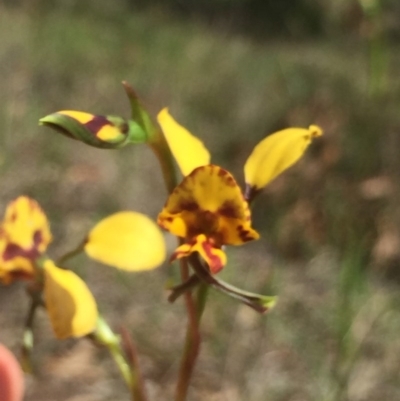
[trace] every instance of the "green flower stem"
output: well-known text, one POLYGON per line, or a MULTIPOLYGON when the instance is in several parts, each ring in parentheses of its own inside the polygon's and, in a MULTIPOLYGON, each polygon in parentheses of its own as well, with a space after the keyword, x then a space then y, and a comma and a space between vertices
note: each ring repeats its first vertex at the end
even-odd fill
POLYGON ((169 149, 166 141, 162 133, 158 130, 155 138, 149 145, 159 161, 162 171, 163 176, 166 186, 168 193, 171 193, 177 185, 176 175, 171 153, 169 149))
POLYGON ((25 322, 22 344, 21 355, 21 363, 24 373, 32 373, 33 369, 31 363, 31 352, 33 348, 34 341, 33 334, 33 325, 36 312, 37 308, 43 304, 41 293, 41 289, 29 288, 28 292, 31 298, 30 304, 27 316, 25 322))
POLYGON ((86 243, 86 239, 80 243, 76 248, 66 253, 59 258, 55 263, 56 265, 60 267, 68 260, 78 255, 84 251, 84 247, 86 243))
MULTIPOLYGON (((189 290, 185 292, 185 301, 189 319, 187 327, 185 345, 181 361, 175 397, 175 401, 185 401, 187 398, 188 389, 200 348, 201 338, 199 330, 199 325, 201 317, 205 307, 207 296, 207 287, 203 282, 198 289, 196 301, 193 300, 192 294, 189 290)), ((185 283, 189 278, 189 268, 186 257, 180 260, 181 264, 181 269, 182 279, 185 283)))
POLYGON ((115 334, 103 318, 99 317, 96 330, 93 334, 94 339, 99 343, 107 348, 118 368, 131 393, 132 401, 147 401, 147 397, 145 391, 144 386, 141 379, 142 375, 141 375, 135 349, 130 339, 130 351, 135 353, 135 356, 129 358, 129 363, 125 356, 120 337, 115 334))
POLYGON ((150 116, 142 105, 136 93, 132 87, 127 81, 122 81, 123 85, 131 106, 131 111, 132 119, 138 123, 146 133, 148 140, 147 142, 159 161, 162 171, 163 176, 168 192, 171 193, 177 184, 176 175, 171 152, 164 136, 160 129, 154 124, 150 116))

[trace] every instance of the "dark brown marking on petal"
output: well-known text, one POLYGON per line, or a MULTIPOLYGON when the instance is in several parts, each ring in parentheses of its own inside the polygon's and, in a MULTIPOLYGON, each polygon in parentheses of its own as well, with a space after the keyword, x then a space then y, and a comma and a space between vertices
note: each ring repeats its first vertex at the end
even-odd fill
POLYGON ((38 251, 38 247, 42 241, 42 234, 39 230, 34 233, 33 238, 33 246, 29 249, 25 249, 16 244, 12 243, 8 243, 3 253, 3 257, 4 261, 10 260, 19 257, 23 257, 32 260, 36 259, 40 256, 40 252, 38 251))
POLYGON ((124 122, 118 127, 120 131, 124 134, 127 134, 129 130, 129 125, 125 122, 124 122))
POLYGON ((184 200, 179 203, 179 210, 182 210, 192 212, 199 210, 199 206, 197 202, 193 200, 184 200))
POLYGON ((225 180, 226 184, 232 187, 235 187, 237 185, 236 182, 232 176, 227 176, 225 180))
POLYGON ((242 241, 244 242, 248 242, 253 240, 255 239, 251 236, 249 231, 243 228, 243 225, 239 225, 237 228, 238 234, 242 241))
POLYGON ((93 119, 84 124, 83 124, 92 134, 96 135, 100 130, 102 128, 106 125, 114 126, 113 125, 105 116, 94 116, 93 119))
POLYGON ((218 172, 218 176, 223 177, 229 174, 228 171, 224 170, 225 169, 220 168, 218 172))
POLYGON ((11 222, 15 222, 17 218, 17 214, 15 211, 11 214, 10 218, 11 222))
POLYGON ((196 244, 197 240, 195 237, 194 237, 189 240, 184 242, 191 246, 194 246, 196 244))
POLYGON ((3 253, 3 257, 4 261, 7 261, 13 259, 17 257, 23 257, 28 259, 33 260, 40 256, 36 248, 32 248, 28 250, 26 250, 22 248, 18 245, 13 243, 8 243, 3 253))
POLYGON ((232 218, 238 218, 242 217, 238 214, 237 206, 236 208, 234 202, 230 201, 225 201, 222 206, 218 209, 217 213, 225 217, 232 218))
POLYGON ((33 241, 35 249, 36 248, 38 248, 40 244, 41 244, 43 240, 43 236, 41 231, 40 230, 36 230, 33 236, 33 241))
POLYGON ((32 279, 33 275, 34 274, 30 274, 24 270, 20 269, 21 268, 16 268, 9 272, 8 273, 11 279, 11 282, 16 281, 28 280, 32 279))

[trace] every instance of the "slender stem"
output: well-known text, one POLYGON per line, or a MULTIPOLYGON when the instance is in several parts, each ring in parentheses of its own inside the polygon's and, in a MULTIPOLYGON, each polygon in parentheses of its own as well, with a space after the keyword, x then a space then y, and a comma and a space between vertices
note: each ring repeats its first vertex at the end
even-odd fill
POLYGON ((122 354, 122 349, 119 344, 115 343, 107 343, 109 344, 105 344, 105 345, 110 353, 116 364, 124 380, 130 389, 131 387, 132 389, 132 380, 131 376, 132 376, 129 365, 125 359, 122 354))
MULTIPOLYGON (((178 380, 175 397, 175 401, 186 401, 189 385, 200 348, 201 338, 199 328, 200 319, 206 303, 206 289, 205 284, 201 284, 199 288, 197 300, 193 300, 192 293, 189 291, 185 292, 185 302, 189 320, 187 326, 185 345, 181 361, 178 380)), ((186 257, 181 260, 181 271, 182 281, 187 281, 189 278, 189 269, 186 257)))
MULTIPOLYGON (((136 352, 131 339, 129 339, 129 344, 130 351, 135 353, 135 357, 133 359, 131 354, 126 357, 122 346, 120 337, 115 334, 105 320, 101 317, 99 317, 96 330, 93 334, 94 339, 99 343, 107 348, 115 362, 119 370, 131 393, 132 401, 146 401, 148 400, 146 395, 139 368, 138 360, 136 356, 136 352)), ((124 338, 126 340, 127 333, 124 338)))
POLYGON ((141 372, 139 360, 137 350, 135 345, 128 331, 125 327, 122 327, 121 330, 122 343, 128 360, 131 367, 132 377, 132 392, 133 400, 146 400, 147 398, 145 386, 143 376, 141 372))
MULTIPOLYGON (((198 299, 202 302, 194 301, 191 291, 186 291, 184 296, 188 319, 185 345, 182 357, 177 386, 176 391, 176 401, 185 401, 191 377, 197 358, 200 346, 199 322, 201 314, 204 308, 206 298, 202 290, 203 296, 198 299)), ((133 89, 128 83, 124 82, 123 84, 131 104, 132 118, 137 120, 146 131, 149 139, 148 144, 156 156, 160 164, 167 191, 171 194, 177 184, 177 182, 173 159, 169 146, 161 130, 154 125, 147 113, 141 105, 137 96, 133 89)), ((189 268, 187 260, 184 258, 180 260, 181 278, 183 283, 189 280, 189 268)))
POLYGON ((31 359, 30 357, 33 346, 34 339, 33 338, 33 324, 37 308, 42 304, 41 294, 34 290, 30 291, 31 299, 30 305, 27 316, 25 322, 23 337, 23 341, 21 353, 22 355, 22 365, 24 372, 28 373, 32 373, 31 359))
POLYGON ((62 266, 68 260, 76 256, 81 253, 84 249, 84 248, 86 241, 87 240, 84 240, 74 249, 68 252, 63 255, 56 261, 56 265, 58 266, 62 266))
POLYGON ((168 297, 168 301, 172 303, 178 298, 182 295, 189 290, 191 290, 195 287, 201 283, 201 279, 195 274, 191 275, 189 279, 185 281, 180 284, 170 288, 171 292, 171 293, 168 297))
MULTIPOLYGON (((184 348, 179 371, 175 397, 176 401, 185 401, 187 396, 188 389, 199 351, 201 339, 199 331, 199 324, 201 313, 198 312, 204 310, 205 300, 205 296, 200 309, 197 302, 193 299, 191 291, 186 291, 184 295, 185 302, 188 319, 184 348)), ((149 145, 157 157, 161 166, 164 179, 168 192, 171 193, 177 185, 175 171, 173 163, 172 155, 164 136, 162 132, 158 130, 154 139, 149 145)), ((186 258, 180 259, 180 265, 182 284, 190 280, 189 273, 189 267, 186 258)))

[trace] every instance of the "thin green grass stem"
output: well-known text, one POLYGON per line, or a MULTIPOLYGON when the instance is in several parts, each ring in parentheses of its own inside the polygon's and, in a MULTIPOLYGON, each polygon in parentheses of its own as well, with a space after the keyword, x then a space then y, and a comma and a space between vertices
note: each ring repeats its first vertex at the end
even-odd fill
MULTIPOLYGON (((106 347, 116 364, 122 377, 130 390, 132 401, 148 401, 141 375, 140 368, 136 354, 136 351, 131 339, 129 339, 129 350, 131 354, 128 359, 121 344, 121 338, 113 332, 105 320, 101 317, 99 317, 96 331, 95 331, 94 336, 95 340, 105 347, 106 347)), ((124 337, 126 338, 126 333, 124 337)))

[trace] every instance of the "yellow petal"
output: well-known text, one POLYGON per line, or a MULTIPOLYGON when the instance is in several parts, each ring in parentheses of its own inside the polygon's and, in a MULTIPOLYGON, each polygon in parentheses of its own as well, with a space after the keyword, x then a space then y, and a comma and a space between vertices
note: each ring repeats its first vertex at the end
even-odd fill
POLYGON ((13 248, 8 247, 9 254, 8 258, 12 257, 11 253, 20 256, 24 254, 29 257, 35 258, 45 251, 52 238, 48 221, 46 216, 37 202, 25 196, 21 196, 10 203, 7 207, 2 227, 8 240, 9 244, 13 244, 13 248))
POLYGON ((71 110, 63 110, 58 112, 58 114, 60 114, 68 116, 73 118, 82 124, 85 124, 93 120, 96 116, 92 114, 84 112, 71 110))
POLYGON ((243 198, 241 191, 233 177, 229 172, 216 165, 207 165, 196 169, 180 183, 171 194, 158 218, 158 224, 173 234, 183 238, 188 237, 190 238, 200 234, 205 234, 215 240, 219 244, 239 245, 259 237, 258 233, 251 228, 250 211, 247 203, 243 198))
POLYGON ((267 137, 256 146, 247 160, 244 168, 246 184, 256 190, 261 189, 281 173, 300 159, 313 138, 322 135, 322 131, 318 126, 312 125, 308 129, 296 128, 289 128, 275 133, 267 137))
POLYGON ((210 155, 203 142, 193 135, 185 128, 176 122, 169 113, 167 108, 165 108, 158 114, 157 118, 173 155, 183 175, 186 176, 192 172, 197 167, 206 165, 210 163, 210 155))
POLYGON ((103 263, 125 270, 134 271, 148 270, 158 267, 165 259, 166 253, 165 242, 162 234, 154 222, 149 218, 142 214, 134 212, 119 212, 108 217, 99 222, 90 232, 85 246, 85 250, 90 257, 103 263))
POLYGON ((205 235, 201 234, 192 239, 189 243, 186 243, 178 247, 172 255, 171 260, 179 259, 180 258, 189 256, 192 252, 198 252, 208 265, 210 269, 211 273, 216 274, 226 265, 227 259, 225 252, 219 248, 214 246, 212 240, 208 239, 205 235))
POLYGON ((84 281, 71 271, 61 269, 54 265, 53 261, 47 260, 44 264, 45 277, 44 288, 45 302, 49 317, 55 334, 57 338, 62 339, 70 337, 79 337, 84 336, 95 330, 98 314, 96 303, 94 298, 84 281))

